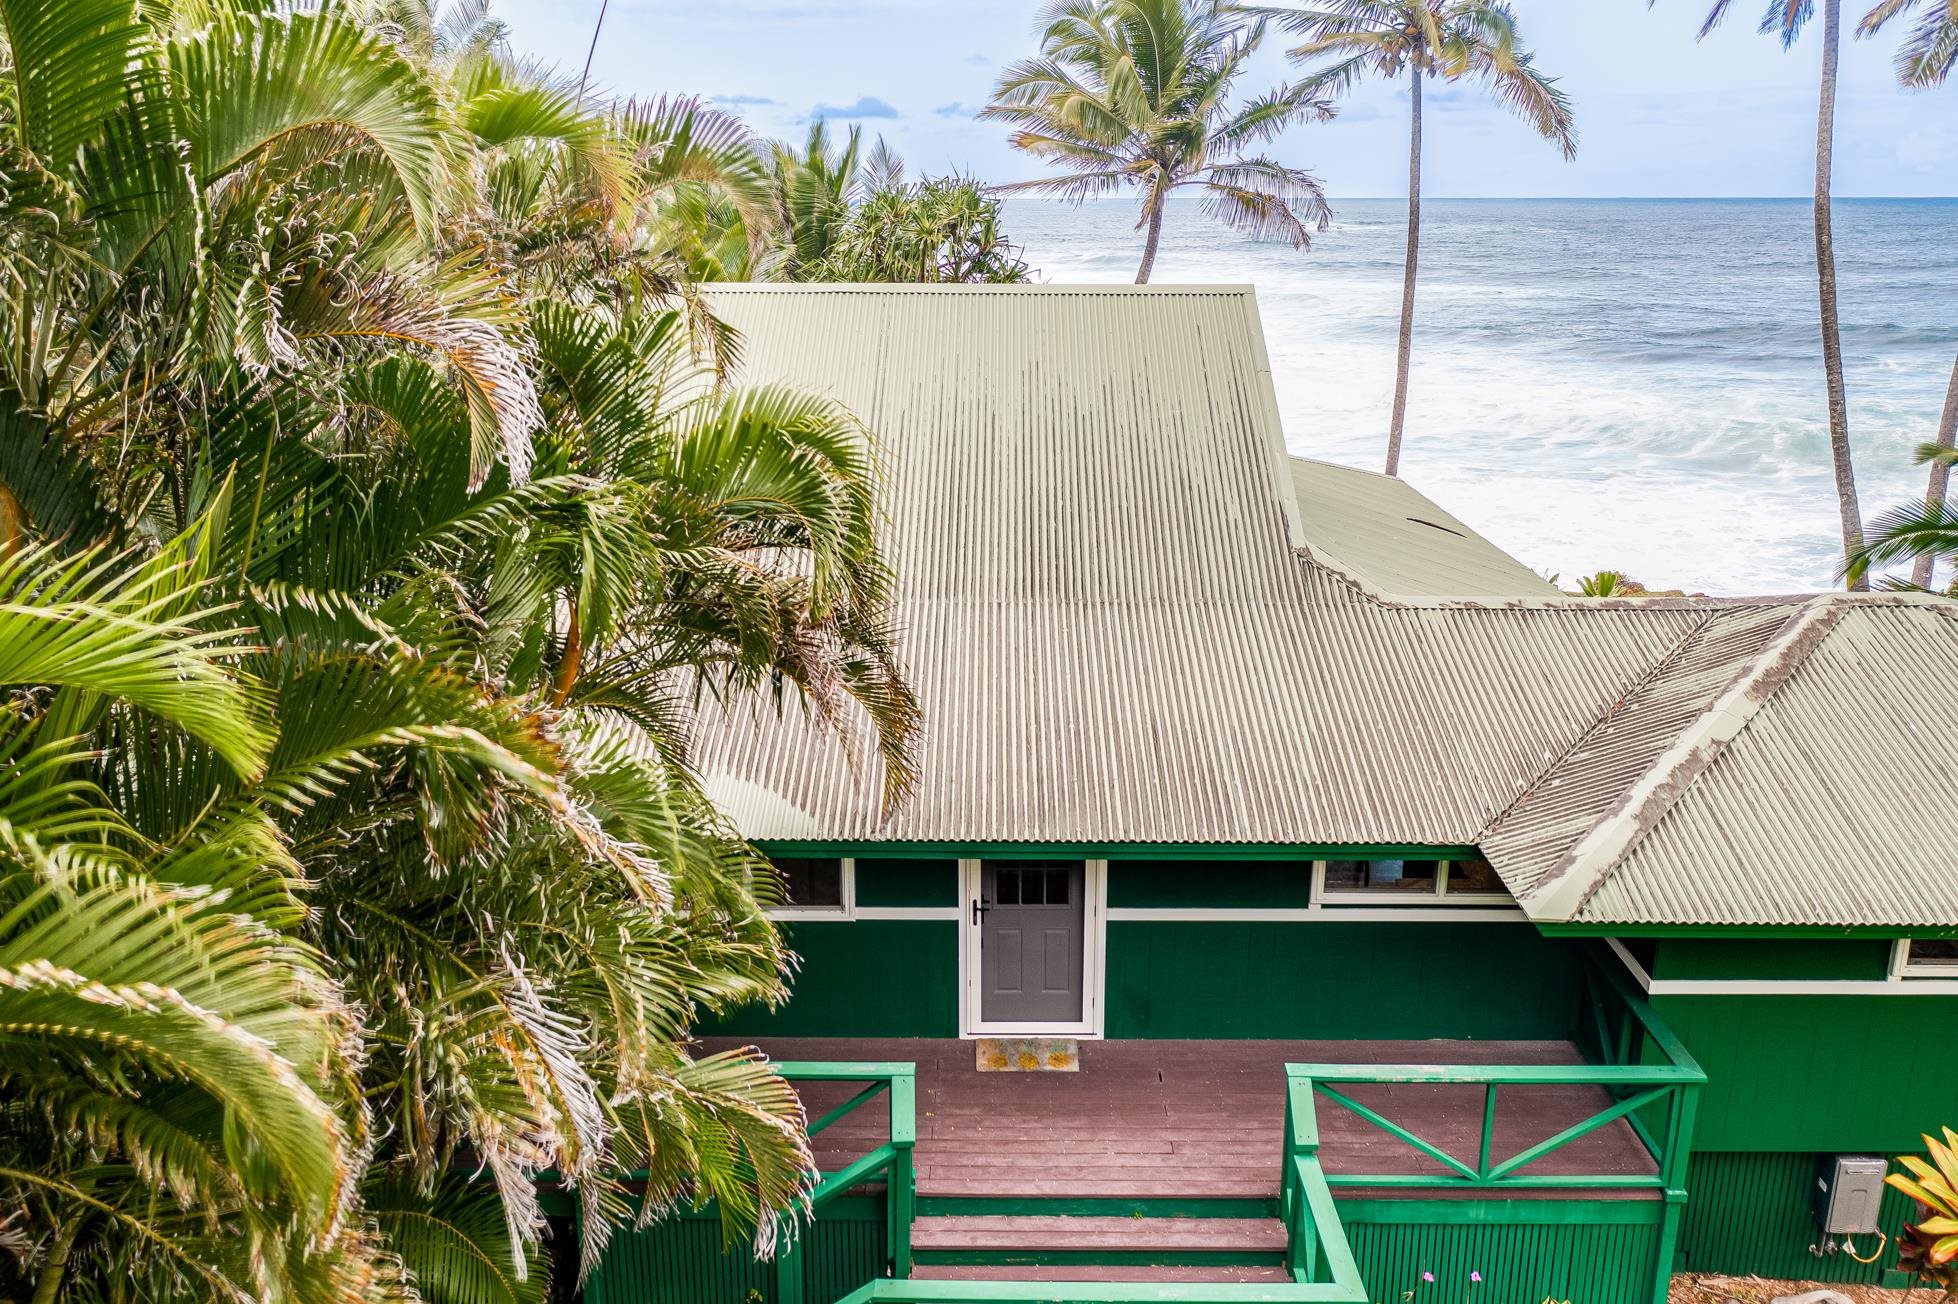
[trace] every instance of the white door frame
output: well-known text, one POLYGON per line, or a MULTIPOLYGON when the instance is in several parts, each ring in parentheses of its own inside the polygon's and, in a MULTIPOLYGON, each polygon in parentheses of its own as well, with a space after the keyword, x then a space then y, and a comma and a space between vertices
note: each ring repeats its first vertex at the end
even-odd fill
POLYGON ((982 862, 976 858, 959 860, 959 962, 961 1001, 960 1037, 966 1039, 1007 1035, 1058 1035, 1095 1038, 1104 1036, 1105 1016, 1103 995, 1107 881, 1107 860, 1085 858, 1082 954, 1082 984, 1083 1018, 1077 1022, 1053 1023, 986 1023, 981 1017, 981 966, 982 930, 971 904, 981 896, 982 862))

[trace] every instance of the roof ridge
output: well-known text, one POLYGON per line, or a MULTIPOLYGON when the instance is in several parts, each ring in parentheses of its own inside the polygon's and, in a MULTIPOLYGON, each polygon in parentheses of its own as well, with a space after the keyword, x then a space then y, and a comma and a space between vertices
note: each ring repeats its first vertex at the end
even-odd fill
POLYGON ((1703 619, 1682 633, 1666 651, 1646 669, 1630 679, 1603 713, 1579 731, 1575 737, 1546 763, 1515 798, 1488 818, 1477 836, 1478 844, 1496 830, 1506 819, 1535 794, 1541 781, 1581 749, 1622 711, 1629 702, 1682 658, 1686 652, 1724 612, 1709 609, 1703 619))
MULTIPOLYGON (((1854 605, 1832 593, 1818 595, 1803 603, 1737 672, 1723 689, 1610 809, 1582 835, 1529 895, 1529 912, 1533 918, 1572 919, 1630 850, 1649 832, 1799 667, 1854 605)), ((1695 628, 1695 637, 1705 631, 1711 620, 1695 628)), ((1657 669, 1638 686, 1644 688, 1658 673, 1657 669)))

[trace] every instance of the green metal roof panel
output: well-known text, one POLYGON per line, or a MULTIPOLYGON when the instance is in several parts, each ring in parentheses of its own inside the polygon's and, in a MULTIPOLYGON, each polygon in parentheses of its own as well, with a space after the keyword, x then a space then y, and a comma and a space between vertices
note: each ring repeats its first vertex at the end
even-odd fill
MULTIPOLYGON (((694 757, 711 793, 749 837, 803 841, 1459 845, 1497 842, 1496 865, 1539 919, 1571 919, 1578 910, 1674 910, 1684 920, 1778 918, 1759 883, 1724 887, 1720 906, 1692 902, 1668 884, 1719 881, 1699 806, 1738 819, 1739 807, 1677 801, 1658 832, 1629 839, 1612 825, 1597 845, 1638 854, 1639 878, 1544 892, 1563 855, 1628 802, 1652 800, 1640 783, 1718 705, 1725 686, 1805 609, 1802 601, 1581 600, 1534 592, 1539 581, 1467 530, 1407 560, 1393 541, 1427 500, 1362 473, 1297 468, 1283 446, 1254 299, 1246 287, 712 287, 710 303, 745 334, 741 381, 783 381, 827 391, 859 413, 880 440, 906 659, 926 712, 920 789, 896 812, 881 811, 876 753, 860 735, 837 741, 799 711, 750 702, 705 712, 694 757)), ((1861 699, 1845 679, 1823 682, 1812 705, 1788 715, 1780 764, 1834 770, 1893 753, 1892 731, 1958 724, 1958 674, 1905 699, 1861 699)), ((1921 857, 1948 856, 1958 823, 1889 805, 1902 830, 1872 840, 1865 821, 1795 819, 1795 832, 1734 823, 1722 836, 1770 841, 1814 872, 1860 858, 1873 864, 1914 837, 1921 857)), ((1931 668, 1956 636, 1942 616, 1929 625, 1876 621, 1869 636, 1903 667, 1931 668)), ((1940 904, 1905 892, 1897 908, 1913 924, 1958 924, 1958 890, 1940 904)), ((1911 601, 1879 595, 1848 606, 1888 612, 1911 601)), ((1958 773, 1921 771, 1948 793, 1958 773)))

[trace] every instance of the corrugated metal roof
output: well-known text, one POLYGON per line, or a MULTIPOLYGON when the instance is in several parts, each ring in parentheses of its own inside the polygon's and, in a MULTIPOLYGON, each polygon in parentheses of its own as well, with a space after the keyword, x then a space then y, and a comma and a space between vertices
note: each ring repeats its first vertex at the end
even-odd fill
POLYGON ((1778 621, 1731 621, 1717 639, 1705 634, 1540 780, 1530 797, 1498 823, 1483 844, 1534 916, 1579 922, 1902 926, 1951 921, 1958 912, 1958 848, 1944 802, 1914 802, 1916 794, 1949 794, 1958 783, 1951 687, 1958 679, 1958 621, 1949 605, 1829 596, 1815 598, 1778 621), (1584 820, 1570 790, 1593 790, 1605 800, 1584 820))
MULTIPOLYGON (((1283 448, 1254 299, 1246 287, 807 287, 714 287, 712 305, 746 335, 742 379, 815 386, 851 406, 880 437, 888 475, 889 550, 897 567, 907 662, 926 714, 919 790, 894 814, 880 812, 874 753, 750 703, 703 721, 695 759, 713 795, 751 838, 926 842, 1477 843, 1500 815, 1498 865, 1530 906, 1570 841, 1596 826, 1734 672, 1800 610, 1799 604, 1406 595, 1392 592, 1449 573, 1473 589, 1524 588, 1515 565, 1467 531, 1432 563, 1410 567, 1386 555, 1418 494, 1369 485, 1387 521, 1369 528, 1352 493, 1340 521, 1300 485, 1283 448)), ((1863 720, 1851 694, 1789 718, 1790 736, 1826 729, 1835 747, 1870 747, 1889 719, 1863 720)), ((1704 867, 1650 838, 1652 875, 1690 876, 1704 867)), ((1804 844, 1818 864, 1854 851, 1847 826, 1804 844)), ((1948 726, 1958 715, 1949 687, 1921 709, 1948 726)), ((1938 913, 1911 922, 1958 922, 1957 891, 1938 913)), ((1619 909, 1603 888, 1585 899, 1589 910, 1619 909)))
POLYGON ((1401 478, 1294 456, 1289 462, 1303 530, 1313 552, 1327 563, 1361 576, 1381 591, 1408 596, 1496 596, 1557 597, 1555 586, 1513 558, 1401 478))

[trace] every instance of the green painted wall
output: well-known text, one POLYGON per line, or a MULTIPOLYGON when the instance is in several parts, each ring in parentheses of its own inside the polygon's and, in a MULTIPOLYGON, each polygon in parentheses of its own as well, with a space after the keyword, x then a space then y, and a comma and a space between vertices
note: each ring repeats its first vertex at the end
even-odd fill
POLYGON ((859 857, 855 863, 856 901, 859 906, 888 907, 923 907, 954 906, 958 904, 958 864, 956 860, 908 858, 879 858, 859 857))
MULTIPOLYGON (((1679 1240, 1683 1266, 1691 1271, 1757 1275, 1824 1282, 1885 1284, 1884 1273, 1896 1265, 1896 1250, 1887 1247, 1878 1262, 1865 1266, 1843 1253, 1818 1258, 1807 1251, 1819 1238, 1808 1206, 1816 1156, 1811 1153, 1744 1153, 1700 1152, 1693 1155, 1688 1181, 1689 1196, 1679 1240)), ((1886 1191, 1878 1224, 1894 1240, 1912 1204, 1899 1191, 1886 1191)), ((1857 1252, 1867 1256, 1878 1247, 1873 1238, 1857 1241, 1857 1252)))
POLYGON ((1525 923, 1263 922, 1198 923, 1119 920, 1107 925, 1107 1035, 1112 1038, 1562 1038, 1568 1033, 1580 942, 1544 938, 1525 923))
POLYGON ((1221 861, 1111 861, 1108 866, 1108 905, 1112 908, 1134 907, 1155 908, 1271 908, 1309 906, 1312 866, 1310 859, 1267 862, 1221 861))
POLYGON ((835 1036, 956 1037, 958 1033, 957 996, 957 922, 953 920, 862 920, 854 922, 801 922, 782 925, 788 944, 802 958, 789 1001, 775 1012, 753 1007, 701 1028, 702 1036, 835 1036))
MULTIPOLYGON (((1948 1086, 1958 1068, 1958 997, 1907 995, 1769 995, 1658 996, 1652 1003, 1709 1073, 1696 1127, 1695 1150, 1795 1153, 1866 1150, 1886 1154, 1919 1148, 1918 1136, 1958 1115, 1948 1086)), ((1891 942, 1885 939, 1728 939, 1664 938, 1652 942, 1651 974, 1661 980, 1745 979, 1787 981, 1878 980, 1887 975, 1891 942)))
POLYGON ((1665 938, 1653 940, 1652 976, 1659 979, 1878 980, 1887 976, 1891 943, 1885 939, 1698 939, 1665 938))
POLYGON ((1541 1304, 1545 1301, 1571 1301, 1575 1304, 1644 1304, 1651 1299, 1658 1227, 1648 1202, 1617 1202, 1627 1207, 1596 1209, 1597 1217, 1631 1220, 1570 1223, 1534 1219, 1556 1202, 1532 1202, 1539 1208, 1517 1210, 1514 1218, 1487 1212, 1485 1221, 1452 1225, 1401 1220, 1371 1221, 1344 1213, 1342 1219, 1362 1277, 1375 1300, 1425 1304, 1541 1304), (1480 1283, 1470 1280, 1472 1271, 1482 1274, 1480 1283), (1424 1282, 1423 1273, 1433 1273, 1435 1282, 1424 1282))
POLYGON ((1659 996, 1652 1003, 1708 1073, 1694 1138, 1695 1150, 1830 1151, 1870 1150, 1881 1154, 1920 1149, 1919 1134, 1958 1120, 1950 1085, 1958 1075, 1958 996, 1790 996, 1659 996))
MULTIPOLYGON (((719 1219, 711 1214, 678 1216, 639 1230, 617 1232, 583 1289, 584 1304, 752 1304, 756 1300, 772 1304, 776 1297, 775 1264, 757 1262, 748 1243, 724 1247, 719 1219)), ((831 1304, 884 1272, 887 1266, 886 1229, 881 1201, 845 1200, 802 1233, 805 1304, 831 1304)))

